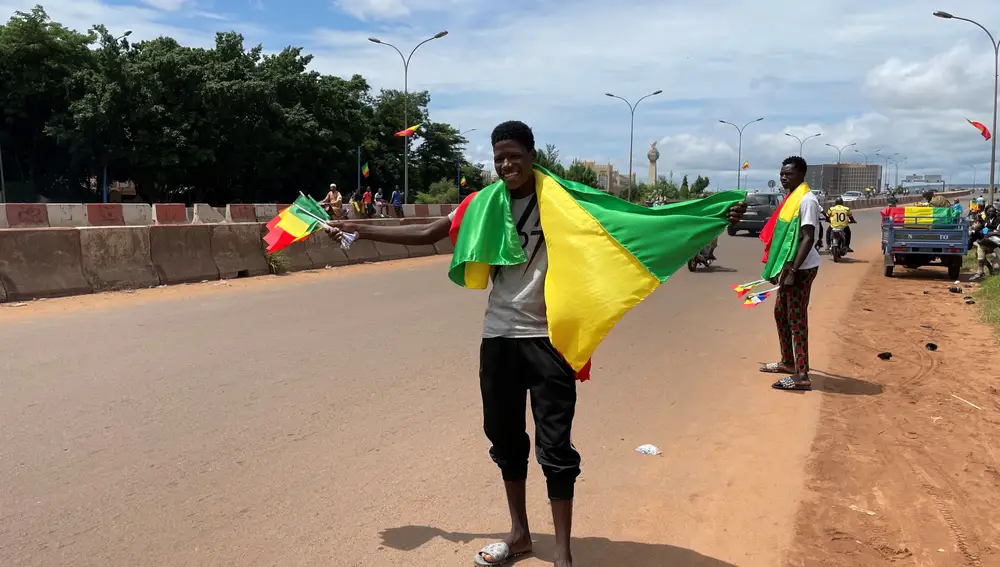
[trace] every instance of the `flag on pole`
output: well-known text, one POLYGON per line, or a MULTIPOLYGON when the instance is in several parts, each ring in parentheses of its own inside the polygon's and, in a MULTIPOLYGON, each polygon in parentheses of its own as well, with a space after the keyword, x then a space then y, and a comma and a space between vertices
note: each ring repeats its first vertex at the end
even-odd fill
POLYGON ((984 140, 991 140, 991 134, 987 127, 980 122, 974 121, 967 119, 967 122, 980 131, 981 134, 984 140))
POLYGON ((266 225, 269 232, 265 235, 264 240, 267 244, 267 253, 277 252, 294 242, 303 240, 313 233, 321 229, 330 218, 326 212, 315 200, 308 196, 300 194, 293 204, 283 210, 266 225))
POLYGON ((749 168, 749 162, 745 160, 741 167, 744 170, 749 168))
POLYGON ((362 166, 361 171, 362 175, 366 178, 368 178, 370 172, 369 167, 367 162, 362 166))
POLYGON ((463 187, 465 187, 467 182, 465 176, 462 176, 460 181, 460 185, 463 187))
POLYGON ((410 137, 422 126, 422 122, 418 124, 410 127, 400 131, 394 134, 394 136, 399 137, 410 137))

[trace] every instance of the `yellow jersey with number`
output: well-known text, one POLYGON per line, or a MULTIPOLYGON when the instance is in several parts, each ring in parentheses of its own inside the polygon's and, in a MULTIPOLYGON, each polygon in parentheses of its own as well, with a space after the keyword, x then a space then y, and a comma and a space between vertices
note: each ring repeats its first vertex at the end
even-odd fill
POLYGON ((848 226, 851 215, 851 211, 848 207, 841 205, 836 205, 827 210, 827 216, 832 228, 842 230, 848 226))

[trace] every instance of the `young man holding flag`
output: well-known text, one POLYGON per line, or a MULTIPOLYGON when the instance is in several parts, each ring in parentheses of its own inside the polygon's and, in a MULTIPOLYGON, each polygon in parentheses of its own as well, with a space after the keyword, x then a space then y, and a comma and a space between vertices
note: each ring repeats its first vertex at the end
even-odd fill
POLYGON ((513 529, 503 541, 489 544, 474 557, 475 566, 498 565, 533 550, 525 502, 530 442, 525 423, 526 397, 530 397, 536 435, 536 455, 545 475, 555 530, 555 566, 572 567, 570 541, 575 480, 580 473, 580 456, 570 440, 576 403, 576 381, 588 378, 592 352, 618 319, 729 225, 738 222, 744 210, 743 193, 732 192, 654 209, 637 206, 589 187, 563 180, 534 165, 536 154, 533 133, 522 122, 504 122, 492 132, 495 168, 501 180, 466 198, 456 211, 434 223, 391 227, 342 222, 328 230, 338 240, 344 232, 356 232, 360 238, 407 245, 430 245, 450 236, 455 246, 449 278, 463 287, 483 289, 492 284, 485 316, 480 354, 480 380, 485 432, 492 445, 490 455, 501 471, 513 529), (664 239, 663 234, 674 234, 676 239, 664 239))
POLYGON ((821 263, 821 258, 815 246, 821 208, 818 200, 804 180, 808 165, 802 157, 794 156, 784 160, 779 174, 782 187, 789 193, 762 230, 760 237, 765 244, 765 266, 762 278, 781 285, 776 298, 774 311, 781 353, 781 362, 767 364, 760 368, 760 372, 791 374, 772 384, 772 388, 780 390, 810 390, 807 315, 812 285, 821 263))

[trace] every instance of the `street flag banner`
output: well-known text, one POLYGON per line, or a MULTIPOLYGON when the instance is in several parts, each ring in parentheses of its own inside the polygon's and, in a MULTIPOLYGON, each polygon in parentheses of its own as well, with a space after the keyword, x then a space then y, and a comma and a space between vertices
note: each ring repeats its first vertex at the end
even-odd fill
POLYGON ((961 214, 961 210, 953 207, 909 206, 905 207, 891 207, 881 210, 882 219, 892 218, 893 225, 917 228, 928 228, 947 225, 956 225, 961 214))
POLYGON ((763 302, 774 293, 778 291, 780 287, 775 287, 770 289, 750 295, 745 300, 743 304, 744 308, 752 308, 757 306, 763 302))
POLYGON ((980 122, 974 121, 967 119, 967 122, 980 131, 981 134, 984 140, 991 140, 991 134, 987 127, 980 122))
POLYGON ((750 162, 746 161, 741 166, 744 170, 749 168, 749 163, 750 162))
POLYGON ((326 212, 315 200, 308 196, 300 194, 293 204, 279 212, 267 225, 268 231, 264 238, 267 245, 266 253, 274 253, 295 242, 303 240, 313 233, 321 229, 330 218, 326 212))
POLYGON ((736 293, 738 298, 742 298, 748 294, 752 289, 761 285, 768 283, 767 280, 757 280, 757 281, 740 284, 735 284, 730 286, 736 293))
POLYGON ((462 176, 460 181, 460 185, 463 187, 465 187, 467 183, 465 176, 462 176))
POLYGON ((366 178, 368 178, 370 172, 369 167, 367 162, 362 166, 361 171, 362 175, 366 178))
MULTIPOLYGON (((728 209, 745 199, 746 191, 720 192, 704 198, 647 209, 585 185, 562 179, 536 165, 534 172, 540 219, 547 247, 549 264, 544 287, 550 341, 582 381, 589 378, 590 360, 598 346, 624 314, 633 308, 728 227, 728 209)), ((486 289, 492 267, 518 265, 527 261, 510 210, 510 195, 502 179, 467 197, 456 211, 449 234, 455 249, 448 275, 455 284, 472 289, 486 289)))
POLYGON ((418 124, 410 127, 400 131, 394 134, 394 136, 399 137, 410 137, 422 126, 422 122, 418 124))
POLYGON ((765 249, 762 261, 765 265, 761 276, 762 280, 770 280, 778 276, 787 264, 793 260, 798 249, 800 225, 799 218, 800 205, 805 195, 811 191, 807 183, 802 183, 799 187, 789 193, 769 219, 762 230, 759 237, 765 243, 765 249))

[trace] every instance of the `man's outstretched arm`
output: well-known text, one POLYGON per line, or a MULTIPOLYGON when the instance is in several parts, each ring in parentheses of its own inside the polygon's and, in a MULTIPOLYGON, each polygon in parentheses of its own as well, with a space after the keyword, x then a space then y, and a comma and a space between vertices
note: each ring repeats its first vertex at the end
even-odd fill
POLYGON ((389 243, 414 246, 434 244, 448 237, 451 221, 447 216, 426 224, 412 224, 397 226, 382 226, 366 223, 344 222, 333 223, 330 227, 325 229, 331 238, 339 241, 343 232, 350 233, 357 232, 360 239, 389 243))

